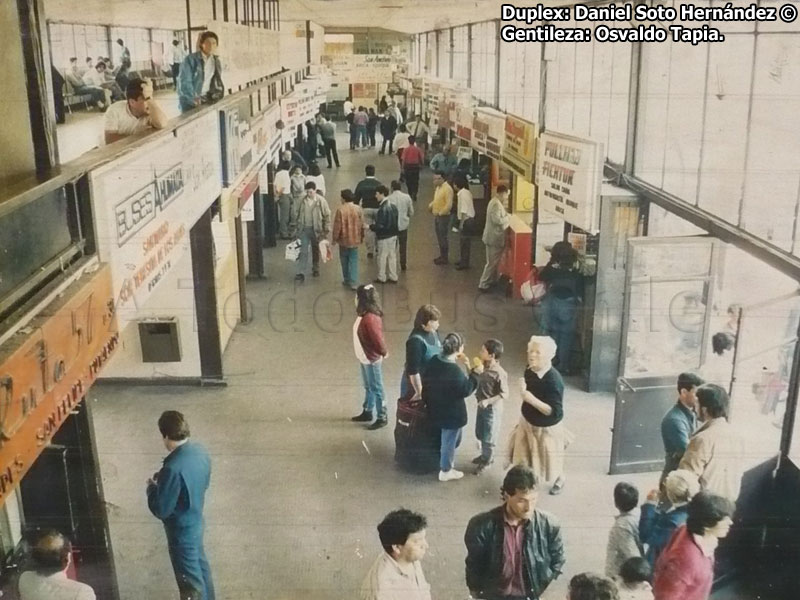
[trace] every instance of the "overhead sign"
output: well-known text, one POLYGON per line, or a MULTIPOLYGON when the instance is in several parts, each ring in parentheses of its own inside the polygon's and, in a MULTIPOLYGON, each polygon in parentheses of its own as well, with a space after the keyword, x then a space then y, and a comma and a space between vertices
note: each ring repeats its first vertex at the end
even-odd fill
POLYGON ((475 149, 482 153, 487 155, 496 160, 500 160, 502 153, 502 147, 505 137, 505 113, 486 107, 477 107, 474 112, 472 139, 472 144, 475 149))
POLYGON ((536 124, 530 122, 508 114, 505 123, 505 131, 502 160, 505 164, 528 181, 532 181, 535 158, 536 138, 538 130, 536 124))
POLYGON ((456 116, 456 135, 470 144, 472 141, 472 135, 474 116, 474 108, 471 106, 462 106, 457 107, 456 116))
POLYGON ((599 232, 600 190, 602 180, 604 151, 601 143, 549 131, 541 134, 538 144, 536 177, 539 207, 562 218, 567 222, 591 233, 599 232))
POLYGON ((27 326, 33 331, 25 337, 15 336, 0 348, 0 407, 0 505, 9 496, 69 415, 76 409, 106 363, 113 354, 119 341, 113 298, 110 269, 103 264, 96 272, 83 275, 27 326))
POLYGON ((153 291, 189 246, 189 230, 220 194, 222 186, 218 115, 214 111, 177 129, 176 136, 162 137, 89 173, 99 259, 110 264, 115 296, 121 321, 131 320, 153 291))
POLYGON ((392 83, 394 72, 398 70, 400 63, 405 61, 399 57, 386 54, 347 54, 343 55, 321 55, 321 61, 330 71, 332 80, 340 84, 363 83, 392 83))

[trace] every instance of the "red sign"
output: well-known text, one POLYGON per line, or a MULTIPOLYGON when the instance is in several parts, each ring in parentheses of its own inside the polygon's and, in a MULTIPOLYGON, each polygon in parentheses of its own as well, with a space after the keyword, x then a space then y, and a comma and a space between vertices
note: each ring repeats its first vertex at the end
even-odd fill
POLYGON ((82 400, 107 360, 111 357, 119 341, 114 308, 110 269, 104 264, 97 272, 83 275, 28 325, 32 332, 28 335, 15 337, 0 348, 0 506, 14 489, 61 425, 82 400))

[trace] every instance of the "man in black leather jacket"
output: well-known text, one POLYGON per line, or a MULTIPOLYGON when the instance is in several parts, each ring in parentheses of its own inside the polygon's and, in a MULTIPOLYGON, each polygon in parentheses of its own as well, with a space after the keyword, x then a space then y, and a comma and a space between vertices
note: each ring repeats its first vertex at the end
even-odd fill
POLYGON ((538 493, 536 476, 528 467, 515 466, 507 473, 501 489, 504 504, 490 511, 476 515, 468 523, 465 538, 468 554, 466 560, 466 581, 473 598, 488 600, 537 600, 553 580, 561 574, 565 562, 563 544, 559 525, 552 515, 535 509, 538 493))

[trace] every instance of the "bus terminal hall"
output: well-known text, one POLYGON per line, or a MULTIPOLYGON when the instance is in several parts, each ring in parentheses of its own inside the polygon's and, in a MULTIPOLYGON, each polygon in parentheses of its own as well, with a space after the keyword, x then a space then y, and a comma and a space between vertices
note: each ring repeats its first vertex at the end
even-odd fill
POLYGON ((6 97, 0 116, 0 597, 16 600, 794 600, 800 598, 800 88, 800 21, 794 0, 516 0, 8 0, 0 3, 6 97))

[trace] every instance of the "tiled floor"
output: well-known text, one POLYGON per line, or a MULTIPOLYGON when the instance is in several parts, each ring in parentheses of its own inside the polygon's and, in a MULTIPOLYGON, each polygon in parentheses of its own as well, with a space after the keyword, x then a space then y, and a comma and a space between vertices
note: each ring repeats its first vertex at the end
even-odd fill
MULTIPOLYGON (((461 481, 441 483, 433 476, 411 476, 394 469, 392 426, 372 433, 348 420, 361 409, 362 390, 352 346, 353 294, 341 286, 338 260, 323 266, 322 276, 295 288, 282 247, 265 250, 268 279, 248 284, 248 295, 254 306, 254 320, 238 326, 225 355, 226 389, 98 386, 92 390, 100 461, 123 600, 176 598, 162 527, 146 510, 144 484, 165 455, 155 422, 163 409, 181 409, 189 419, 194 439, 207 445, 214 457, 212 487, 208 495, 206 543, 220 599, 351 600, 376 555, 381 551, 375 526, 388 511, 403 506, 428 515, 430 549, 423 565, 437 600, 465 600, 463 531, 471 515, 498 505, 502 470, 498 465, 479 477, 469 474, 461 481)), ((497 336, 507 345, 503 363, 513 381, 523 373, 526 340, 533 330, 529 309, 501 296, 476 294, 484 248, 475 239, 473 268, 465 272, 433 265, 435 238, 426 199, 431 195, 430 174, 424 171, 418 211, 411 224, 409 268, 398 286, 386 286, 383 294, 384 320, 390 352, 383 371, 392 414, 397 396, 406 340, 417 306, 431 301, 443 310, 441 332, 458 331, 466 335, 468 354, 475 355, 484 339, 497 336)), ((540 506, 561 518, 566 545, 567 570, 544 597, 564 599, 568 578, 579 571, 603 569, 606 537, 614 515, 612 488, 621 478, 607 476, 614 399, 608 395, 583 393, 571 386, 566 396, 566 422, 577 438, 568 451, 566 488, 561 496, 540 495, 540 506)), ((341 169, 324 170, 333 210, 340 188, 356 186, 368 161, 377 166, 379 179, 387 183, 398 173, 395 157, 344 149, 341 169)), ((473 405, 464 441, 457 455, 457 467, 468 468, 475 451, 473 405)), ((514 392, 505 410, 502 439, 506 439, 519 414, 519 396, 514 392)), ((638 485, 643 495, 657 480, 657 473, 624 477, 638 485)), ((375 278, 375 268, 362 253, 360 263, 362 282, 375 278)))

